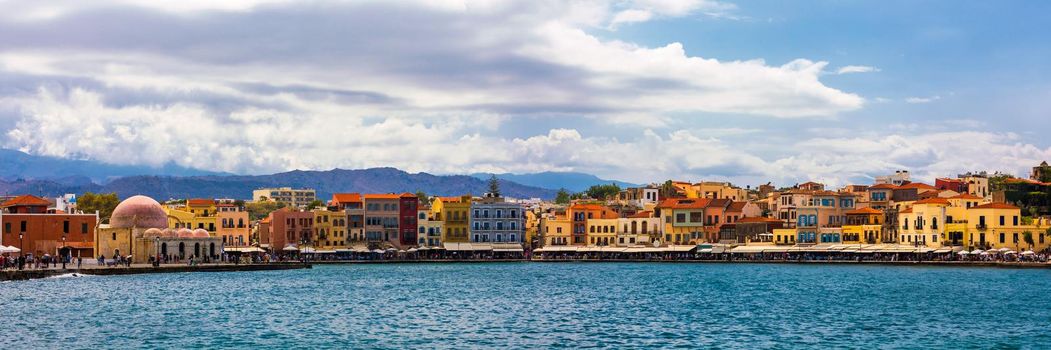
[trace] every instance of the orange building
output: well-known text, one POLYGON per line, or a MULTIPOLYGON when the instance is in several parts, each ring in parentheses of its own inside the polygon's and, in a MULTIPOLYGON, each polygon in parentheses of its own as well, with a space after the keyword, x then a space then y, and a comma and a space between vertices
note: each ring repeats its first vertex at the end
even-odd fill
POLYGON ((616 219, 619 217, 615 211, 608 207, 597 204, 574 204, 569 207, 566 214, 571 218, 572 236, 572 244, 577 245, 584 245, 588 242, 587 233, 587 221, 598 219, 616 219))
POLYGON ((0 204, 0 241, 2 245, 11 246, 21 249, 23 254, 41 256, 45 254, 76 257, 93 257, 95 230, 98 219, 97 214, 74 214, 58 212, 48 213, 48 207, 52 204, 48 200, 30 195, 23 195, 0 204))

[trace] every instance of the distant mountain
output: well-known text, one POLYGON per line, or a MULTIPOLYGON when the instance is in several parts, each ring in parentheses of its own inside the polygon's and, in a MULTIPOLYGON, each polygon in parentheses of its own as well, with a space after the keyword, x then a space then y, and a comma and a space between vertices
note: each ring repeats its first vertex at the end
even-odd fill
MULTIPOLYGON (((640 185, 614 180, 606 180, 590 174, 575 172, 539 172, 541 173, 521 174, 512 174, 508 173, 500 174, 495 174, 498 179, 516 182, 525 185, 556 190, 563 188, 573 192, 580 192, 586 190, 591 186, 601 184, 616 184, 622 188, 639 186, 640 185)), ((470 175, 479 179, 487 180, 494 174, 490 173, 477 173, 470 175)))
POLYGON ((20 179, 33 180, 54 180, 58 183, 69 183, 70 179, 76 179, 81 182, 86 179, 96 183, 105 183, 112 179, 128 176, 137 175, 195 176, 200 175, 220 175, 224 173, 193 169, 170 164, 159 167, 118 165, 86 160, 75 160, 44 156, 31 155, 20 151, 8 149, 0 149, 0 179, 11 181, 20 179))
MULTIPOLYGON (((332 193, 343 192, 386 193, 416 192, 421 190, 430 195, 450 196, 470 193, 478 196, 487 191, 487 182, 478 178, 464 175, 440 176, 424 173, 412 174, 393 168, 374 168, 358 170, 295 171, 266 175, 218 175, 178 177, 174 176, 130 176, 114 179, 105 184, 85 183, 76 179, 52 180, 30 180, 0 181, 0 194, 21 194, 26 193, 44 196, 56 196, 64 193, 103 192, 115 192, 122 198, 142 193, 156 199, 205 197, 247 199, 251 197, 252 190, 265 187, 278 187, 315 188, 320 199, 330 199, 332 193)), ((550 199, 554 197, 556 190, 528 186, 501 179, 501 191, 506 196, 520 198, 536 197, 550 199)))

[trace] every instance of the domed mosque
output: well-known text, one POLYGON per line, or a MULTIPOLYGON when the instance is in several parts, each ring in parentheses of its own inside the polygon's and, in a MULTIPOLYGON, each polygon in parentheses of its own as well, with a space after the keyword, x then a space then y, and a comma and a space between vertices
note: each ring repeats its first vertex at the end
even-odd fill
POLYGON ((190 230, 175 218, 168 216, 162 205, 152 198, 140 194, 128 198, 118 204, 112 213, 107 224, 100 224, 97 230, 95 251, 106 256, 107 260, 117 256, 132 256, 133 263, 147 263, 151 257, 158 256, 162 257, 163 261, 172 262, 183 260, 193 257, 198 258, 207 257, 217 261, 223 252, 223 243, 221 238, 212 236, 204 229, 190 230))

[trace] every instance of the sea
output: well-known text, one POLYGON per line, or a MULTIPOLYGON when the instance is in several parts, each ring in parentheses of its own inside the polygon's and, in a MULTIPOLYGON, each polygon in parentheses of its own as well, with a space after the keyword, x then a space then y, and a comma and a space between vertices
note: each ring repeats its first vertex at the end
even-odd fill
POLYGON ((1051 270, 984 267, 897 266, 801 264, 510 262, 506 263, 445 263, 342 265, 315 265, 312 269, 250 272, 205 272, 111 276, 78 276, 0 283, 0 348, 153 348, 468 349, 568 349, 601 348, 626 349, 701 348, 734 349, 891 348, 914 349, 1051 349, 1051 270))

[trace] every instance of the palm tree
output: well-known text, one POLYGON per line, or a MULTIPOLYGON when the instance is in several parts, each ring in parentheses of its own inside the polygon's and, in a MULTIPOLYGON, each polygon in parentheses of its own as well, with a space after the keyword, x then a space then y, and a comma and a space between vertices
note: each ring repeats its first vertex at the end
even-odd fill
POLYGON ((1027 230, 1022 233, 1023 237, 1023 241, 1029 246, 1029 250, 1032 250, 1035 243, 1033 238, 1033 234, 1032 232, 1027 230))

